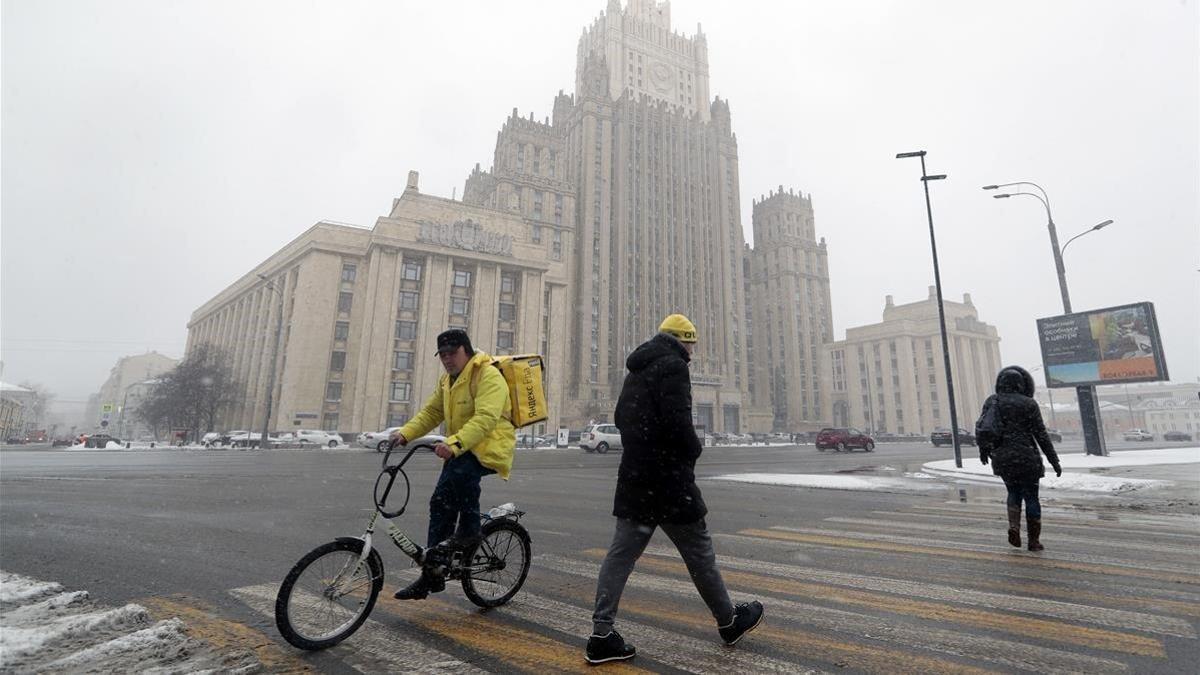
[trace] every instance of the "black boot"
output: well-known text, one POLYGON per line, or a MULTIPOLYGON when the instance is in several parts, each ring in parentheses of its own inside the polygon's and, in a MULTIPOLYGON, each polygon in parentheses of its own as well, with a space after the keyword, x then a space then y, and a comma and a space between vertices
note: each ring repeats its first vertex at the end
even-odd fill
POLYGON ((1042 551, 1044 548, 1039 541, 1041 530, 1041 522, 1040 518, 1033 518, 1031 517, 1027 519, 1028 529, 1028 551, 1042 551))
POLYGON ((764 611, 760 601, 752 601, 748 603, 740 603, 735 608, 735 614, 730 623, 724 626, 719 626, 719 633, 726 646, 733 646, 749 632, 758 627, 762 620, 764 611))
POLYGON ((394 594, 394 598, 400 600, 417 600, 424 599, 431 593, 442 592, 445 588, 445 580, 440 576, 431 574, 423 570, 421 575, 418 579, 408 586, 399 590, 394 594))
POLYGON ((1021 547, 1020 529, 1021 511, 1021 506, 1009 506, 1007 510, 1008 518, 1008 528, 1007 532, 1008 538, 1008 542, 1014 547, 1021 547))

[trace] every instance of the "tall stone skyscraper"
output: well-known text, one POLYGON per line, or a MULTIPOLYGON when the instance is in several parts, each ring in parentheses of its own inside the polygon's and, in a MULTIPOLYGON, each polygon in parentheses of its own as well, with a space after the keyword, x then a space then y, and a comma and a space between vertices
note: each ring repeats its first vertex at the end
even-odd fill
POLYGON ((714 431, 739 431, 748 401, 746 350, 740 317, 744 315, 743 237, 740 215, 737 146, 726 101, 709 98, 707 41, 699 29, 692 38, 671 31, 669 2, 630 0, 624 10, 617 0, 610 0, 607 10, 582 34, 577 51, 576 92, 556 97, 552 119, 541 122, 512 116, 498 136, 493 169, 473 171, 464 188, 465 202, 521 212, 534 234, 568 255, 573 298, 568 347, 569 363, 550 365, 567 370, 565 413, 568 419, 606 419, 611 413, 623 379, 626 354, 652 334, 665 314, 684 312, 697 326, 701 337, 691 370, 697 424, 714 431))
POLYGON ((750 394, 753 403, 772 408, 774 428, 781 431, 813 431, 825 424, 830 384, 823 364, 826 357, 826 344, 832 341, 832 317, 827 253, 824 238, 816 239, 812 197, 780 188, 752 204, 752 216, 755 247, 749 255, 748 296, 751 300, 748 323, 754 329, 750 394))

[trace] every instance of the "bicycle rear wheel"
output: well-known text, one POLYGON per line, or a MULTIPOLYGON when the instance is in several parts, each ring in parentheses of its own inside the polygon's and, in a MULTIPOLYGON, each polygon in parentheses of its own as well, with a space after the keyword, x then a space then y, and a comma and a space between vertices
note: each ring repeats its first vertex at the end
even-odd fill
POLYGON ((383 565, 377 550, 372 550, 364 564, 359 563, 364 541, 351 538, 341 538, 316 548, 301 558, 289 572, 281 586, 276 600, 275 611, 276 624, 282 636, 293 646, 307 650, 319 650, 333 646, 353 634, 366 619, 373 607, 383 584, 383 565))
POLYGON ((525 528, 512 520, 502 519, 488 522, 482 527, 482 540, 465 560, 463 566, 462 586, 466 597, 476 605, 486 608, 499 606, 509 601, 520 589, 528 574, 531 558, 530 538, 525 528))

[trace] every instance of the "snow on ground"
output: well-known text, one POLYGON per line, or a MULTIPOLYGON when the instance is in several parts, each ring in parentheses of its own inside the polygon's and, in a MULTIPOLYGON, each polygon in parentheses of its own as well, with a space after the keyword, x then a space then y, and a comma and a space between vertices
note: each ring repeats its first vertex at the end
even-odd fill
POLYGON ((866 491, 894 489, 932 489, 934 485, 922 485, 916 481, 885 477, 813 474, 745 473, 743 474, 729 474, 709 477, 705 479, 782 486, 866 491))
POLYGON ((187 635, 184 624, 178 617, 156 622, 143 606, 133 603, 114 609, 94 605, 86 591, 64 592, 61 584, 43 581, 0 570, 0 669, 4 672, 145 672, 152 670, 167 672, 256 672, 263 666, 250 651, 225 649, 221 651, 187 635))
MULTIPOLYGON (((1050 467, 1046 467, 1046 476, 1041 483, 1044 488, 1095 492, 1126 492, 1147 488, 1163 487, 1172 484, 1167 481, 1120 477, 1069 471, 1069 469, 1104 469, 1116 467, 1145 466, 1184 464, 1200 464, 1200 447, 1182 447, 1161 449, 1112 452, 1107 458, 1079 453, 1063 454, 1059 456, 1064 472, 1063 476, 1055 477, 1050 467)), ((953 460, 941 460, 927 463, 922 467, 926 471, 938 475, 990 483, 1003 483, 999 477, 993 475, 991 465, 983 465, 976 456, 964 457, 962 468, 956 467, 953 460)))

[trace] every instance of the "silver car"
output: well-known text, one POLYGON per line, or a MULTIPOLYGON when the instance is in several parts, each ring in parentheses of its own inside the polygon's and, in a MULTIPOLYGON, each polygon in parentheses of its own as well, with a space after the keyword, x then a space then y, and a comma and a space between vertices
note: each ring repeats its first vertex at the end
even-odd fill
MULTIPOLYGON (((386 451, 389 443, 391 434, 402 427, 391 427, 378 432, 364 432, 359 434, 356 441, 360 446, 367 448, 373 448, 380 452, 386 451)), ((432 452, 437 443, 445 441, 445 437, 439 434, 429 434, 412 440, 407 444, 432 452)))
POLYGON ((590 426, 581 434, 579 444, 581 448, 590 453, 594 452, 602 454, 607 453, 609 449, 621 450, 622 446, 620 432, 614 424, 596 424, 590 426))

